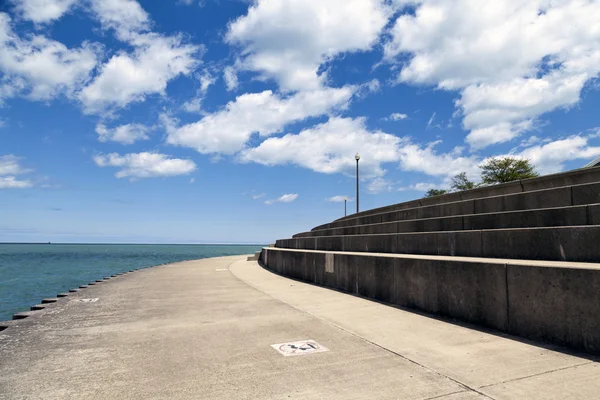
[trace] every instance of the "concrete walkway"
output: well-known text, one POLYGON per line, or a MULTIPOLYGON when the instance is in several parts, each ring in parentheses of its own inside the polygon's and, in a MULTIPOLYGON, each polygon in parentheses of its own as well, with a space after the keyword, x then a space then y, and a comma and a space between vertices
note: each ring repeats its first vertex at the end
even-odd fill
POLYGON ((568 354, 525 342, 452 324, 345 294, 290 280, 271 273, 242 257, 225 257, 185 262, 138 271, 82 290, 0 332, 0 399, 246 399, 250 398, 347 399, 577 399, 595 398, 600 391, 600 367, 590 358, 568 354), (283 356, 270 345, 312 339, 330 351, 291 357, 283 356))

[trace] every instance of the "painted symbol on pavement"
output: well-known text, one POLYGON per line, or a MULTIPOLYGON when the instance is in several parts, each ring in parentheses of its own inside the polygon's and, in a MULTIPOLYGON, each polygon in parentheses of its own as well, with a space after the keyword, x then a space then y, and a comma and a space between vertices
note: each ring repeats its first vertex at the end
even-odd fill
POLYGON ((277 351, 284 356, 296 356, 329 351, 327 348, 319 344, 313 340, 304 340, 300 341, 270 345, 277 351))
POLYGON ((73 301, 85 303, 91 303, 96 302, 100 299, 98 298, 86 298, 82 299, 77 299, 73 301))

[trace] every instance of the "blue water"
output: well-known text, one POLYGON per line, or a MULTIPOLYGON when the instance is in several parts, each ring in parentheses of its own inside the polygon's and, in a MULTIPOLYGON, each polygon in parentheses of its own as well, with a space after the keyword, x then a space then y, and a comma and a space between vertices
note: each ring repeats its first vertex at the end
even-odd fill
POLYGON ((14 313, 28 310, 31 305, 38 304, 44 297, 53 297, 57 294, 115 273, 167 263, 193 259, 232 255, 249 254, 259 250, 262 245, 128 245, 106 244, 0 244, 0 321, 11 319, 14 313))

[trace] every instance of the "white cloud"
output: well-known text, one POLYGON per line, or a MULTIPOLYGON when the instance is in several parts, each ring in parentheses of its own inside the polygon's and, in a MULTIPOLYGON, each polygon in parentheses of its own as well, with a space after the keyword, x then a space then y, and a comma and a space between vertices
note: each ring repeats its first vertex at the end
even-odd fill
POLYGON ((248 9, 248 13, 230 24, 226 37, 227 43, 240 45, 242 49, 240 67, 261 73, 264 77, 275 79, 282 90, 294 91, 298 90, 315 89, 321 86, 327 78, 327 72, 319 72, 319 66, 341 53, 369 50, 376 43, 381 31, 386 24, 393 10, 382 0, 288 0, 280 1, 258 0, 248 9))
POLYGON ((340 203, 345 201, 346 200, 348 202, 352 202, 354 198, 350 198, 346 196, 338 195, 336 196, 331 197, 324 199, 329 202, 340 203))
POLYGON ((98 62, 98 48, 85 42, 80 48, 70 49, 63 44, 40 35, 33 35, 24 40, 16 35, 11 28, 11 18, 6 14, 0 12, 0 71, 3 75, 0 79, 0 102, 5 98, 22 95, 34 100, 49 100, 61 94, 69 95, 82 84, 88 80, 91 72, 98 62))
POLYGON ((412 184, 408 186, 398 188, 397 190, 400 191, 416 191, 425 192, 431 189, 439 189, 444 187, 444 184, 436 184, 428 182, 417 182, 419 183, 412 184))
POLYGON ((407 114, 399 113, 393 113, 388 117, 383 119, 385 120, 389 120, 396 121, 403 120, 408 118, 408 116, 407 114))
POLYGON ((26 19, 30 20, 36 23, 44 23, 53 21, 58 19, 70 9, 75 4, 77 0, 13 0, 15 3, 17 11, 26 19))
POLYGON ((377 194, 382 192, 389 191, 388 192, 393 190, 393 183, 390 181, 381 177, 376 177, 370 181, 367 185, 367 192, 373 194, 377 194))
POLYGON ((334 110, 344 108, 350 100, 355 87, 344 87, 342 88, 325 88, 313 91, 301 92, 291 96, 283 97, 268 90, 260 93, 249 93, 239 96, 235 100, 230 102, 220 111, 207 115, 198 122, 176 127, 174 122, 163 116, 167 126, 167 142, 171 144, 191 147, 204 154, 216 153, 233 154, 241 150, 253 134, 257 133, 261 136, 268 136, 279 132, 289 123, 301 121, 307 118, 321 116, 334 110))
POLYGON ((431 127, 435 120, 436 114, 436 112, 433 112, 427 124, 426 129, 429 129, 431 127))
POLYGON ((430 143, 423 148, 419 145, 410 143, 403 146, 399 151, 400 166, 403 170, 408 171, 421 172, 431 176, 441 176, 450 177, 462 172, 466 172, 469 177, 473 179, 479 176, 479 172, 478 165, 480 161, 476 156, 462 156, 463 148, 455 148, 452 152, 446 153, 439 153, 435 151, 435 146, 441 143, 438 141, 430 143))
POLYGON ((238 86, 238 80, 237 76, 236 71, 232 66, 228 66, 224 68, 223 72, 223 76, 225 84, 227 91, 231 91, 236 89, 238 86))
POLYGON ((382 167, 383 163, 397 161, 399 156, 398 149, 403 140, 399 137, 378 131, 372 132, 365 127, 365 118, 354 119, 350 118, 331 117, 327 122, 303 130, 298 134, 287 134, 282 137, 269 138, 256 147, 243 150, 239 155, 242 162, 254 162, 268 166, 292 164, 323 173, 341 173, 354 174, 356 163, 354 156, 358 150, 361 154, 360 167, 361 177, 374 177, 383 175, 385 171, 382 167))
POLYGON ((150 18, 137 1, 133 0, 91 0, 90 4, 92 12, 97 19, 101 22, 103 29, 114 29, 117 37, 121 40, 126 41, 130 40, 132 34, 149 30, 150 26, 150 18))
POLYGON ((13 155, 0 156, 0 189, 19 188, 29 188, 33 186, 33 183, 29 180, 20 180, 15 176, 30 172, 30 170, 25 169, 19 164, 20 158, 13 155))
POLYGON ((263 193, 259 193, 261 194, 255 194, 251 196, 253 200, 256 200, 261 198, 265 196, 267 194, 263 193))
POLYGON ((138 35, 133 33, 130 42, 136 49, 131 53, 121 52, 111 57, 109 61, 101 67, 99 75, 95 77, 92 83, 81 91, 79 98, 83 104, 85 113, 98 113, 112 107, 123 107, 132 102, 143 101, 148 95, 157 94, 164 95, 168 82, 178 76, 191 74, 198 62, 195 57, 200 47, 188 44, 182 44, 181 36, 166 37, 151 33, 138 35))
POLYGON ((210 86, 216 82, 216 77, 206 68, 201 74, 197 74, 196 77, 200 82, 200 86, 197 92, 197 97, 194 98, 184 103, 182 107, 186 112, 195 113, 202 112, 202 102, 207 93, 210 86))
POLYGON ((33 186, 32 182, 28 180, 18 180, 16 177, 12 176, 0 176, 0 189, 21 188, 29 188, 33 186))
POLYGON ((481 148, 496 143, 505 142, 534 127, 536 119, 550 110, 571 107, 579 101, 581 91, 585 84, 600 73, 600 30, 594 29, 600 10, 600 2, 576 0, 506 0, 488 4, 484 7, 472 0, 424 0, 416 2, 416 12, 401 14, 391 30, 392 40, 385 45, 385 59, 394 61, 398 55, 403 66, 398 79, 403 82, 434 85, 441 89, 459 91, 461 96, 456 105, 464 117, 463 126, 470 131, 466 141, 474 148, 481 148), (406 55, 410 56, 409 62, 405 63, 406 55))
POLYGON ((284 194, 278 198, 276 199, 264 201, 266 202, 264 203, 270 205, 276 202, 285 203, 289 203, 294 201, 298 198, 298 194, 292 193, 294 194, 284 194))
POLYGON ((589 146, 587 137, 575 135, 564 139, 556 140, 546 144, 529 147, 517 153, 511 154, 511 156, 516 156, 528 159, 534 164, 539 173, 544 174, 559 172, 564 169, 564 162, 577 159, 590 160, 600 156, 600 146, 589 146))
POLYGON ((98 124, 95 129, 98 136, 98 141, 103 142, 109 142, 107 141, 117 142, 123 144, 132 144, 136 141, 141 140, 148 140, 149 136, 147 135, 149 128, 140 124, 127 124, 112 128, 108 128, 103 124, 98 124))
POLYGON ((128 177, 132 179, 139 178, 166 177, 189 174, 196 169, 196 164, 190 160, 175 158, 171 158, 165 154, 147 152, 123 154, 122 156, 116 153, 112 153, 105 155, 97 155, 93 159, 96 164, 101 167, 118 167, 122 169, 114 175, 118 178, 123 178, 128 177))

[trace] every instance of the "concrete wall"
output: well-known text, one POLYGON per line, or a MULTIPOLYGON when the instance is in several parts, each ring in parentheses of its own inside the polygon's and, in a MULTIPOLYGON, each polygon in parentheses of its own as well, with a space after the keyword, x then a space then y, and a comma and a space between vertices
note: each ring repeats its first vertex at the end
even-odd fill
POLYGON ((548 341, 600 355, 600 264, 528 263, 506 263, 499 260, 484 261, 433 257, 369 255, 365 254, 315 252, 264 248, 260 258, 266 267, 285 276, 394 304, 490 327, 516 335, 548 341))
POLYGON ((312 229, 311 231, 320 231, 324 229, 370 224, 374 224, 393 221, 476 214, 561 207, 600 203, 600 183, 587 184, 540 190, 513 194, 490 197, 419 207, 397 211, 390 211, 380 214, 376 214, 329 223, 312 229))
POLYGON ((590 262, 600 262, 600 225, 592 226, 571 226, 565 227, 454 231, 444 232, 331 236, 309 238, 277 240, 277 248, 305 249, 313 250, 408 254, 477 257, 535 260, 590 262))
POLYGON ((473 214, 471 215, 431 218, 389 222, 375 224, 326 229, 301 233, 293 236, 295 238, 340 235, 349 235, 395 233, 428 232, 485 229, 519 228, 532 227, 571 226, 600 224, 600 205, 582 205, 565 207, 527 210, 523 210, 495 213, 473 214))
MULTIPOLYGON (((575 170, 528 179, 490 186, 428 198, 419 199, 406 202, 364 211, 344 217, 340 218, 334 221, 340 221, 368 215, 422 206, 472 199, 516 193, 557 187, 577 185, 595 182, 600 182, 600 167, 575 170)), ((326 228, 322 225, 314 229, 326 228)))

